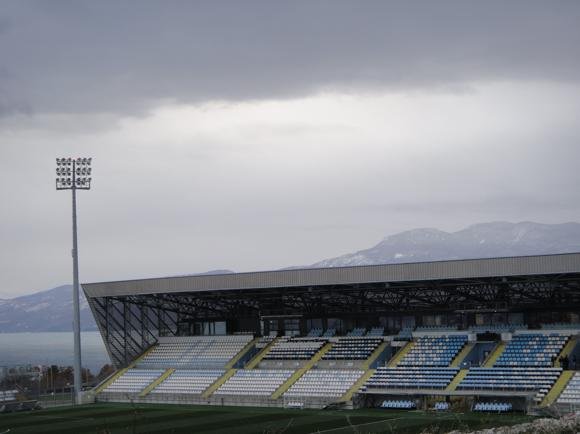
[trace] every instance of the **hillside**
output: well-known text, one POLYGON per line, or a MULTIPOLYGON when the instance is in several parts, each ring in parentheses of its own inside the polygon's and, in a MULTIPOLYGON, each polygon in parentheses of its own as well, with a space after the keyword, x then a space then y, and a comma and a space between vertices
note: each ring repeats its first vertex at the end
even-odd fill
POLYGON ((513 223, 503 222, 493 222, 473 225, 456 232, 446 232, 431 228, 415 229, 388 236, 373 247, 315 263, 310 267, 338 267, 342 266, 418 262, 478 258, 501 257, 580 252, 580 223, 542 224, 530 222, 513 223))
MULTIPOLYGON (((580 252, 580 223, 551 224, 494 222, 477 224, 456 232, 446 232, 436 229, 428 228, 411 230, 388 236, 376 245, 370 248, 317 262, 308 267, 329 267, 445 260, 580 252)), ((72 327, 72 289, 69 284, 55 288, 8 300, 0 300, 0 332, 25 332, 70 331, 72 327)), ((96 325, 84 296, 81 300, 81 326, 83 330, 96 330, 96 325)), ((215 270, 202 274, 219 274, 232 273, 228 270, 215 270)))

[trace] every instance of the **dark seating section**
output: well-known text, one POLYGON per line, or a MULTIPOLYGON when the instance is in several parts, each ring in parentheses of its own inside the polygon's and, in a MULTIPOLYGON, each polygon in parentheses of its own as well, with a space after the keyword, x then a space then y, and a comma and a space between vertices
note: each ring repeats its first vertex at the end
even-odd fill
POLYGON ((507 345, 504 351, 493 366, 498 367, 520 366, 535 367, 550 367, 567 342, 568 336, 556 334, 545 335, 539 334, 523 334, 519 335, 514 335, 512 339, 507 345))
POLYGON ((444 368, 398 367, 394 368, 384 367, 379 367, 370 379, 365 383, 364 388, 373 389, 445 389, 459 372, 459 368, 444 368))
POLYGON ((323 360, 363 360, 368 358, 381 343, 382 339, 378 338, 358 337, 359 338, 351 337, 340 338, 337 343, 335 343, 328 353, 323 356, 323 360))
POLYGON ((510 391, 529 391, 538 390, 542 388, 550 388, 558 378, 562 372, 562 368, 542 368, 531 370, 528 368, 471 368, 466 376, 458 386, 458 390, 487 390, 510 391))
POLYGON ((312 328, 308 333, 306 336, 309 337, 319 337, 322 335, 323 331, 323 329, 321 328, 312 328))
POLYGON ((275 343, 263 360, 307 360, 313 357, 321 348, 326 342, 326 341, 314 338, 292 338, 284 337, 275 343))
POLYGON ((548 324, 543 324, 542 323, 541 328, 547 330, 580 330, 580 323, 550 323, 548 324))
POLYGON ((398 334, 394 337, 394 340, 401 341, 409 341, 413 339, 413 328, 409 327, 405 327, 400 330, 398 334))
POLYGON ((259 339, 256 343, 255 347, 257 350, 261 350, 272 343, 276 338, 276 336, 268 335, 269 336, 264 336, 259 339))
POLYGON ((457 326, 456 326, 455 326, 433 325, 435 326, 420 326, 416 327, 415 331, 419 332, 430 331, 455 331, 457 330, 457 326))
POLYGON ((428 336, 419 338, 409 353, 403 359, 398 366, 442 367, 449 366, 455 357, 467 342, 467 335, 450 335, 448 336, 428 336))
POLYGON ((457 387, 457 390, 492 391, 509 391, 536 392, 536 401, 541 401, 557 380, 562 372, 562 368, 539 368, 533 369, 521 367, 510 367, 506 368, 471 368, 466 376, 457 387))
POLYGON ((327 328, 322 335, 323 338, 327 338, 335 336, 337 332, 336 328, 327 328))
POLYGON ((512 324, 499 323, 495 324, 485 325, 470 326, 469 331, 477 333, 499 333, 508 332, 519 329, 527 329, 527 326, 523 324, 512 324))
POLYGON ((383 336, 384 332, 384 327, 380 326, 382 327, 375 327, 371 328, 371 330, 367 332, 367 336, 379 337, 383 336))
POLYGON ((366 329, 364 328, 355 328, 346 334, 350 337, 356 336, 361 337, 359 336, 364 336, 365 332, 366 334, 366 329))

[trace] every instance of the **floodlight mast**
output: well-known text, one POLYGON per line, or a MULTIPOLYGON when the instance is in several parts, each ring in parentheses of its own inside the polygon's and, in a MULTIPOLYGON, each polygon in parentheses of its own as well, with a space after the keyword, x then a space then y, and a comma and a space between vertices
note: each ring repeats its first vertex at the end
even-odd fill
POLYGON ((73 305, 74 309, 73 316, 74 346, 74 363, 73 370, 74 378, 75 404, 82 404, 81 346, 80 325, 79 278, 78 263, 77 228, 76 190, 90 190, 91 180, 91 166, 92 158, 56 158, 56 169, 56 190, 72 190, 72 215, 73 247, 72 251, 73 263, 73 305))

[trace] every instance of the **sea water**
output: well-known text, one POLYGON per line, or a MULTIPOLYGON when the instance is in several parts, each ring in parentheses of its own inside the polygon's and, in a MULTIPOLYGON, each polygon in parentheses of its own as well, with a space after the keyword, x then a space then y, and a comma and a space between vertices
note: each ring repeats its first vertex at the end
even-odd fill
MULTIPOLYGON (((0 366, 35 365, 49 365, 72 366, 74 355, 74 341, 72 332, 44 332, 42 333, 0 333, 0 366)), ((97 374, 103 365, 111 363, 99 332, 81 332, 82 366, 90 369, 93 374, 97 374)))

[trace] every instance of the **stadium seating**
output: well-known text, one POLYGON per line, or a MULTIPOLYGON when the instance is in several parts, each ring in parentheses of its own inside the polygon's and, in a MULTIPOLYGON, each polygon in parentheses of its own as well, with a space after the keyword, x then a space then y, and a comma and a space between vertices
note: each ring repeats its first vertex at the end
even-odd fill
POLYGON ((509 332, 514 330, 527 329, 527 326, 523 324, 494 324, 490 325, 469 326, 468 330, 477 333, 484 333, 488 332, 495 333, 509 332))
POLYGON ((346 337, 338 339, 338 342, 334 343, 331 349, 323 356, 323 360, 366 360, 381 343, 382 339, 378 338, 360 337, 346 337))
POLYGON ((353 337, 359 337, 364 335, 366 331, 366 329, 364 328, 355 328, 346 334, 348 335, 346 336, 353 337))
POLYGON ((326 342, 326 341, 314 338, 310 339, 306 338, 288 338, 284 337, 274 344, 268 353, 264 356, 264 360, 308 360, 314 356, 326 342))
POLYGON ((512 410, 512 404, 508 403, 494 403, 478 402, 473 407, 473 411, 478 412, 495 412, 499 413, 508 412, 512 410))
POLYGON ((580 405, 580 372, 576 372, 574 376, 572 377, 559 397, 557 401, 558 404, 569 404, 580 405))
POLYGON ((295 371, 290 370, 243 369, 239 370, 220 387, 213 395, 230 395, 253 396, 269 396, 285 382, 295 371))
POLYGON ((399 332, 394 338, 394 340, 403 341, 407 341, 412 340, 413 337, 412 332, 413 332, 413 328, 405 327, 407 328, 402 328, 399 332))
POLYGON ((163 393, 168 394, 200 394, 226 372, 223 370, 176 370, 150 393, 155 394, 159 394, 163 393))
POLYGON ((365 383, 364 388, 375 389, 445 389, 457 374, 460 368, 397 367, 395 368, 379 367, 370 379, 365 383))
POLYGON ((146 387, 163 374, 166 371, 162 369, 129 369, 106 388, 103 392, 108 393, 137 394, 141 392, 146 387))
POLYGON ((369 331, 368 331, 366 335, 370 337, 379 337, 383 336, 384 332, 384 327, 374 327, 369 331))
POLYGON ((339 398, 345 394, 364 373, 362 370, 335 370, 313 369, 308 371, 296 382, 291 387, 284 395, 285 398, 295 398, 299 397, 304 398, 312 397, 331 398, 339 398))
POLYGON ((222 368, 253 339, 252 335, 242 334, 244 335, 210 336, 175 337, 160 338, 159 343, 137 364, 137 368, 160 369, 174 368, 179 369, 217 369, 222 368))
POLYGON ((458 385, 457 390, 472 390, 477 391, 482 390, 536 392, 536 401, 541 401, 562 373, 562 368, 541 368, 531 369, 523 367, 507 367, 505 368, 471 368, 468 372, 466 377, 458 385))
POLYGON ((322 335, 323 331, 323 329, 321 328, 313 328, 308 332, 307 337, 319 337, 322 335))
POLYGON ((497 367, 521 366, 534 367, 547 367, 552 366, 552 364, 568 340, 568 336, 556 334, 547 335, 537 334, 523 334, 519 335, 514 335, 512 339, 507 345, 504 351, 493 365, 497 367))
POLYGON ((6 402, 15 401, 17 398, 18 391, 16 390, 0 390, 0 402, 6 402))
POLYGON ((561 329, 573 330, 580 329, 580 323, 553 323, 549 324, 543 324, 541 325, 542 329, 551 330, 563 330, 561 329))
POLYGON ((269 336, 264 336, 259 339, 256 343, 255 347, 257 350, 261 350, 267 346, 276 339, 276 336, 268 335, 269 336))
POLYGON ((384 401, 383 401, 380 407, 382 408, 389 409, 416 409, 416 403, 412 401, 406 400, 386 400, 384 401))
MULTIPOLYGON (((229 336, 204 336, 161 338, 158 344, 130 369, 117 378, 103 390, 104 400, 142 399, 167 400, 169 395, 179 395, 176 400, 196 402, 206 390, 226 373, 227 363, 253 339, 252 335, 233 335, 229 336), (176 369, 146 396, 137 396, 146 389, 148 392, 168 368, 176 369)), ((284 364, 284 369, 270 369, 268 364, 259 365, 265 369, 239 369, 206 399, 219 398, 229 404, 242 403, 244 396, 253 397, 251 402, 271 402, 270 398, 295 372, 301 362, 310 359, 331 339, 332 347, 321 358, 325 361, 345 361, 365 360, 382 344, 384 328, 376 327, 367 332, 361 327, 350 332, 357 335, 327 339, 313 335, 334 334, 336 330, 311 329, 308 337, 279 337, 270 347, 262 360, 274 360, 274 364, 284 364)), ((554 333, 549 335, 533 334, 515 334, 493 368, 471 368, 456 388, 460 391, 528 392, 534 393, 536 402, 541 402, 563 372, 561 368, 551 368, 550 363, 566 343, 568 336, 554 333), (500 365, 514 361, 522 365, 500 365)), ((448 387, 461 369, 448 367, 467 342, 467 335, 445 335, 419 337, 396 367, 379 367, 360 390, 388 395, 404 389, 413 393, 436 394, 448 387)), ((358 369, 318 369, 308 364, 309 369, 283 394, 284 405, 295 402, 297 407, 315 405, 340 398, 356 384, 365 371, 358 369)), ((580 378, 578 373, 569 383, 557 402, 563 404, 575 404, 580 402, 580 378)), ((479 402, 473 407, 474 411, 503 412, 512 410, 508 403, 479 402)), ((385 408, 412 409, 417 407, 413 400, 385 400, 381 406, 385 408)), ((261 349, 274 342, 274 335, 258 339, 256 349, 261 349)), ((435 402, 432 408, 437 411, 450 410, 449 402, 435 402)), ((336 368, 336 363, 326 363, 320 366, 336 368)))
POLYGON ((467 342, 467 336, 463 335, 450 335, 448 336, 427 336, 419 338, 409 353, 408 352, 398 366, 440 367, 447 367, 467 342))
POLYGON ((322 335, 323 338, 327 338, 332 337, 336 335, 337 331, 335 328, 327 328, 322 335))
POLYGON ((455 331, 457 330, 457 326, 450 326, 436 325, 434 326, 418 326, 415 331, 419 332, 432 331, 438 332, 441 331, 455 331))

